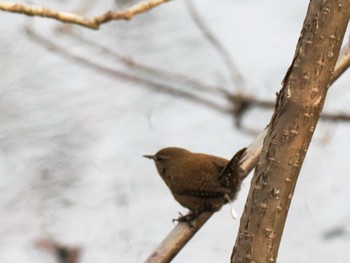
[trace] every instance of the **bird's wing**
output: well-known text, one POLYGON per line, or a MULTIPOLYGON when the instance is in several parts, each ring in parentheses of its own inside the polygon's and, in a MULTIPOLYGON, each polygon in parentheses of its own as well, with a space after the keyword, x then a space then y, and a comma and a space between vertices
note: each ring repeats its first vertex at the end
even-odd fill
POLYGON ((187 177, 186 183, 182 182, 182 178, 174 178, 171 182, 172 188, 175 194, 184 195, 199 197, 204 198, 212 198, 221 197, 225 195, 230 193, 229 189, 221 186, 217 178, 211 174, 206 174, 208 173, 201 172, 199 177, 193 176, 190 181, 187 177))
POLYGON ((184 195, 205 198, 213 198, 222 197, 226 194, 230 193, 229 189, 222 186, 218 179, 219 175, 229 161, 219 157, 215 158, 211 157, 210 160, 212 162, 204 162, 202 166, 198 167, 191 172, 191 170, 188 170, 189 177, 183 178, 183 175, 178 177, 174 176, 171 180, 171 187, 174 192, 179 195, 184 195))

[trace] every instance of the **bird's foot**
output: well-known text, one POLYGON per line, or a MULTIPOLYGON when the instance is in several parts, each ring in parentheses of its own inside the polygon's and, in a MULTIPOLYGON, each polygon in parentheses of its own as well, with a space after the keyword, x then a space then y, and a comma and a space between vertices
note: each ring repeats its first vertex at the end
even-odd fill
POLYGON ((198 213, 193 212, 187 213, 189 214, 184 215, 179 212, 179 216, 180 215, 177 219, 172 219, 173 223, 176 222, 184 222, 188 224, 190 228, 193 228, 194 226, 192 223, 192 221, 196 219, 199 215, 198 213))

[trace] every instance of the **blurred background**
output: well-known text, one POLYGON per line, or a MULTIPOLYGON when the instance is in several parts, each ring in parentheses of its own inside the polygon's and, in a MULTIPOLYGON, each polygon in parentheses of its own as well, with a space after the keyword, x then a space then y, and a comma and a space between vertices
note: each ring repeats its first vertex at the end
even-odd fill
MULTIPOLYGON (((237 0, 200 0, 193 1, 173 0, 129 21, 117 21, 102 25, 100 30, 96 31, 47 19, 0 12, 0 244, 0 263, 34 263, 69 262, 61 260, 72 253, 80 263, 143 262, 174 226, 171 220, 187 210, 177 204, 156 171, 154 163, 142 157, 143 154, 152 154, 167 146, 183 147, 195 152, 209 153, 229 159, 239 149, 248 145, 269 122, 273 108, 259 106, 259 102, 273 104, 285 73, 291 62, 309 1, 237 0), (242 98, 248 98, 251 102, 242 106, 242 98)), ((349 170, 348 157, 350 125, 347 121, 329 121, 320 121, 302 169, 289 214, 279 253, 279 262, 350 262, 350 255, 346 251, 350 246, 349 170)), ((176 258, 173 262, 228 262, 240 222, 231 218, 229 206, 225 206, 204 226, 176 258)), ((139 1, 54 0, 30 2, 36 5, 93 16, 109 10, 120 10, 128 8, 139 1)), ((350 113, 349 73, 345 73, 330 89, 324 111, 329 114, 350 113)), ((240 216, 244 206, 251 179, 250 175, 244 183, 234 206, 240 216)))

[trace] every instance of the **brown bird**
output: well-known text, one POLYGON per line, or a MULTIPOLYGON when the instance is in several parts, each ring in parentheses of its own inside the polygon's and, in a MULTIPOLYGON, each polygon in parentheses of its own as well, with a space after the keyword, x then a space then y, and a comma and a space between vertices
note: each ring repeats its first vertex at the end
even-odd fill
POLYGON ((238 152, 230 162, 226 159, 211 155, 199 153, 193 153, 185 149, 173 147, 169 147, 159 151, 154 155, 144 155, 144 157, 154 160, 159 174, 166 184, 172 193, 175 199, 183 206, 189 209, 192 213, 192 217, 184 216, 180 217, 177 221, 187 221, 191 220, 201 213, 207 211, 216 211, 220 209, 222 205, 235 198, 240 186, 240 181, 238 175, 234 170, 233 163, 237 163, 245 148, 238 152))

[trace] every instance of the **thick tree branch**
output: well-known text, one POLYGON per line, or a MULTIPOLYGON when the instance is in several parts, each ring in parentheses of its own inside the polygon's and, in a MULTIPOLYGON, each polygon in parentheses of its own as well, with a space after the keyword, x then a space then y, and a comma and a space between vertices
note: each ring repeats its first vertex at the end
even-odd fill
POLYGON ((252 181, 235 245, 232 253, 231 262, 276 262, 278 251, 291 201, 301 167, 321 113, 330 81, 349 19, 350 13, 350 1, 334 0, 311 0, 293 61, 285 77, 282 88, 278 96, 274 115, 272 117, 264 143, 263 149, 252 181))
POLYGON ((147 11, 166 2, 168 2, 171 0, 153 0, 149 1, 146 1, 136 4, 128 9, 123 11, 109 11, 105 13, 91 18, 88 18, 72 13, 52 10, 47 8, 41 7, 20 3, 7 2, 0 1, 0 10, 4 11, 24 14, 30 16, 37 16, 50 18, 66 23, 70 23, 80 25, 92 29, 99 29, 100 25, 114 20, 129 20, 133 18, 133 16, 147 11))

